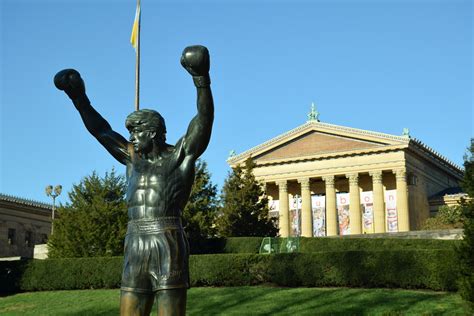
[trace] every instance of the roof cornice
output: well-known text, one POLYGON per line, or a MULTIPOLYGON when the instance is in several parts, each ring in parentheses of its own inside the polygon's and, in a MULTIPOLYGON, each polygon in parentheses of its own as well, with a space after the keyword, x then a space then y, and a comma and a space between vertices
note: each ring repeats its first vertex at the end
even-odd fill
POLYGON ((415 138, 411 138, 413 139, 410 139, 410 144, 415 148, 421 151, 427 156, 433 158, 444 166, 447 167, 462 177, 464 173, 464 169, 453 162, 446 157, 430 147, 421 141, 415 138))
POLYGON ((28 199, 17 197, 0 193, 0 201, 4 201, 18 204, 40 208, 50 210, 52 209, 52 205, 50 204, 45 203, 28 199))

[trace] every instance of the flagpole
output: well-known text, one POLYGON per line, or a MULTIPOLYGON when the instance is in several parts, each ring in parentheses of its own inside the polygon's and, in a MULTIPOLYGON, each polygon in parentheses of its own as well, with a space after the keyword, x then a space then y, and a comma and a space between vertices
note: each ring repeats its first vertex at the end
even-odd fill
POLYGON ((140 79, 140 35, 141 13, 140 0, 137 0, 137 7, 140 8, 139 16, 138 18, 137 37, 136 59, 135 76, 136 77, 135 84, 135 110, 138 111, 139 109, 139 101, 140 79))

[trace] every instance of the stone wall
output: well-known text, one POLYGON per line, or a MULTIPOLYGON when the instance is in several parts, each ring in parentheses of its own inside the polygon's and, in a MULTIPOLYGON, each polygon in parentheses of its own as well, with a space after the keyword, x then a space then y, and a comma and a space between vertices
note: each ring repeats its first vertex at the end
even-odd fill
POLYGON ((391 238, 419 239, 434 239, 457 240, 462 239, 463 233, 463 229, 452 229, 448 230, 435 230, 417 231, 413 231, 393 233, 386 233, 364 234, 357 235, 337 236, 329 237, 331 238, 391 238))

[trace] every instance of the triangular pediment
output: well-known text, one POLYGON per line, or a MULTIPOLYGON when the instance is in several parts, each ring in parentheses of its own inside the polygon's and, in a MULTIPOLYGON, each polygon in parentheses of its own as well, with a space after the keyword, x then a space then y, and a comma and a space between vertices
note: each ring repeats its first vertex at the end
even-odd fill
POLYGON ((253 158, 257 161, 265 161, 277 159, 287 159, 317 155, 337 152, 341 152, 368 149, 388 145, 385 143, 381 143, 371 142, 353 138, 329 134, 316 131, 311 131, 306 133, 268 150, 253 158))
POLYGON ((230 158, 228 162, 232 165, 241 163, 250 156, 258 163, 265 163, 277 161, 281 162, 286 160, 290 161, 301 158, 307 159, 335 154, 350 153, 363 153, 369 151, 376 151, 396 147, 406 147, 409 142, 409 137, 398 136, 345 127, 324 123, 314 121, 310 121, 290 131, 252 148, 239 155, 230 158))

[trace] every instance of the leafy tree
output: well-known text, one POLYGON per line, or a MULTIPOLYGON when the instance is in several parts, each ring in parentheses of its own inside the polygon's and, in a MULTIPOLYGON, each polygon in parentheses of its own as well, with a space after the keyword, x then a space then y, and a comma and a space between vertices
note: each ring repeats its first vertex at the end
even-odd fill
POLYGON ((225 181, 223 188, 222 199, 223 204, 220 215, 217 220, 217 225, 219 233, 222 237, 253 236, 275 236, 277 232, 274 221, 269 215, 268 199, 264 194, 261 184, 255 178, 253 171, 255 164, 250 157, 246 162, 244 168, 238 166, 230 173, 225 181))
POLYGON ((195 175, 195 179, 189 200, 183 211, 183 224, 186 232, 191 242, 207 238, 214 237, 216 233, 215 222, 217 211, 217 186, 212 184, 206 162, 199 160, 197 161, 195 175))
POLYGON ((69 195, 70 202, 58 209, 58 217, 54 222, 54 232, 48 241, 49 257, 81 257, 104 256, 114 256, 123 254, 123 242, 127 226, 127 210, 125 198, 126 188, 124 177, 116 174, 113 168, 110 173, 106 173, 104 178, 99 177, 95 171, 89 176, 84 177, 78 185, 74 185, 69 195))
POLYGON ((458 250, 459 261, 461 269, 461 276, 459 284, 459 288, 461 296, 468 301, 474 303, 474 137, 471 142, 468 154, 464 158, 465 173, 462 185, 463 189, 468 195, 470 199, 468 200, 463 200, 461 203, 463 214, 464 233, 463 240, 458 250))
POLYGON ((462 207, 459 205, 455 205, 451 206, 443 205, 438 210, 438 212, 435 217, 428 218, 424 223, 422 227, 422 230, 449 229, 458 228, 463 228, 462 217, 462 207))

